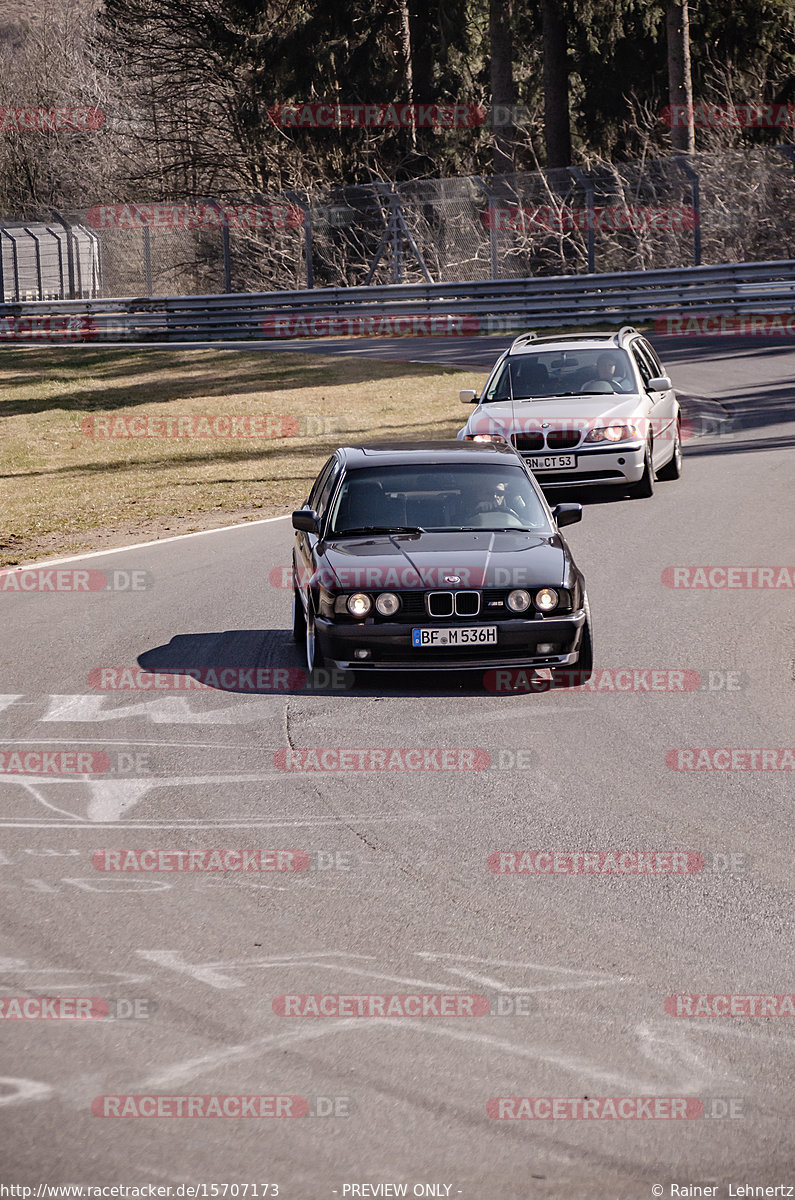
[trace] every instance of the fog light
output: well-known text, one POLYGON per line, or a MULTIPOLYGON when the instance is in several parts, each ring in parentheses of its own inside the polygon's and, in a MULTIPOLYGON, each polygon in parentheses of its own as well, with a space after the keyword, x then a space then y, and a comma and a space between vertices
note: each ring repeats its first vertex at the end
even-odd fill
POLYGON ((372 606, 371 598, 367 595, 362 593, 356 593, 348 597, 347 604, 348 610, 352 616, 361 618, 366 616, 369 612, 372 606))
POLYGON ((554 653, 556 646, 552 643, 543 643, 537 645, 536 649, 538 655, 550 655, 554 653))
POLYGON ((359 648, 354 651, 354 657, 360 660, 369 658, 371 653, 369 649, 359 648))

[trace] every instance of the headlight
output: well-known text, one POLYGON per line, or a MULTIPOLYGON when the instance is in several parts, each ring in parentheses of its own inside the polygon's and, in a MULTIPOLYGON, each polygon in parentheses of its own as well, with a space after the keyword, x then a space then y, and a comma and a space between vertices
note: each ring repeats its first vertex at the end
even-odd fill
POLYGON ((400 601, 398 596, 393 593, 381 593, 376 600, 376 608, 379 613, 384 616, 390 616, 395 614, 398 610, 400 606, 400 601))
POLYGON ((543 588, 536 593, 535 600, 536 606, 543 612, 548 612, 556 608, 559 602, 558 591, 548 588, 543 588))
POLYGON ((614 423, 607 426, 599 425, 590 430, 584 440, 588 442, 617 442, 634 439, 638 436, 635 426, 623 423, 614 423))
POLYGON ((356 593, 349 596, 347 600, 347 607, 349 612, 352 616, 360 618, 366 616, 369 612, 372 606, 372 602, 369 596, 363 593, 356 593))
POLYGON ((512 612, 519 613, 527 611, 531 604, 532 598, 529 592, 524 589, 515 589, 509 593, 506 602, 508 607, 512 612))
POLYGON ((464 440, 468 440, 479 443, 487 443, 493 442, 506 443, 506 438, 499 434, 475 434, 473 435, 467 435, 464 440))

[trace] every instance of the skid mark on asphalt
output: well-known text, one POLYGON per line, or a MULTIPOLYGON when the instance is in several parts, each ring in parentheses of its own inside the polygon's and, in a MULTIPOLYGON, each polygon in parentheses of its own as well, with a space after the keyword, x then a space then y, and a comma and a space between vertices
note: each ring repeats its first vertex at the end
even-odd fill
MULTIPOLYGON (((392 856, 397 862, 399 872, 416 881, 421 881, 422 875, 414 867, 402 861, 399 851, 389 843, 379 837, 372 831, 359 828, 343 815, 334 812, 332 799, 310 776, 309 781, 310 790, 321 804, 329 809, 333 814, 335 823, 343 827, 371 850, 392 856)), ((288 750, 296 750, 295 743, 292 736, 290 699, 285 700, 283 720, 284 741, 288 750)), ((419 819, 412 812, 399 819, 415 823, 419 819)), ((358 820, 370 823, 370 817, 365 813, 358 820)))

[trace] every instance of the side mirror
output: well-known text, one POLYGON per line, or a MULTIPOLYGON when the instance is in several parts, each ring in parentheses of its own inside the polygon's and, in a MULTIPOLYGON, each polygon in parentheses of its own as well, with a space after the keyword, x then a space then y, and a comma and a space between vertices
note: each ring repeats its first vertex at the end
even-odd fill
POLYGON ((292 525, 295 530, 311 533, 317 535, 319 532, 319 522, 317 513, 313 510, 303 509, 292 512, 292 525))
POLYGON ((646 386, 647 392, 661 392, 670 390, 672 387, 671 379, 667 376, 652 377, 646 386))
POLYGON ((555 506, 552 511, 553 516, 558 526, 560 527, 579 522, 582 518, 582 505, 578 503, 562 503, 555 506))
POLYGON ((473 389, 464 389, 459 392, 460 402, 464 404, 471 404, 476 402, 477 394, 473 389))

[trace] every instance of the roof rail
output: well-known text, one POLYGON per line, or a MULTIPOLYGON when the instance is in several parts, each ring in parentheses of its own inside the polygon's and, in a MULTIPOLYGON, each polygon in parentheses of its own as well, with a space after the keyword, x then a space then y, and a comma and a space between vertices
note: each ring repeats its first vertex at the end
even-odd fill
POLYGON ((522 345, 532 341, 538 340, 537 334, 533 331, 521 335, 513 341, 509 350, 509 354, 515 349, 522 345))
POLYGON ((596 339, 616 336, 608 331, 584 332, 578 331, 565 334, 545 335, 537 338, 538 341, 553 341, 557 342, 596 339))
POLYGON ((623 347, 624 343, 630 336, 638 334, 638 330, 631 326, 624 326, 619 330, 618 337, 618 344, 623 347))

